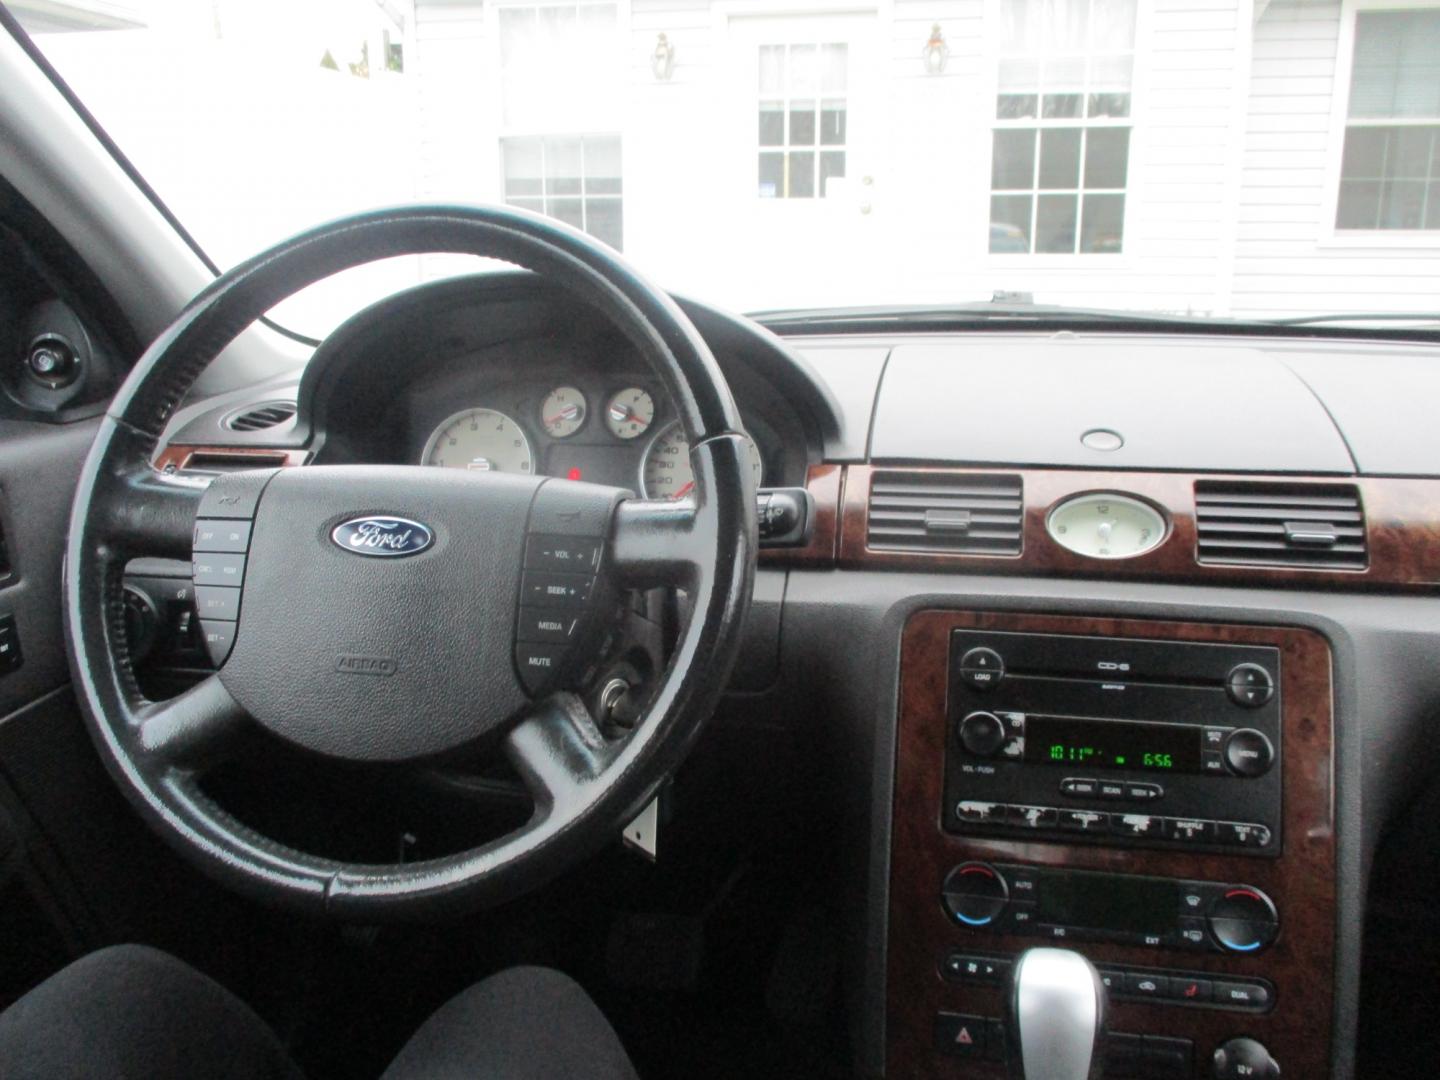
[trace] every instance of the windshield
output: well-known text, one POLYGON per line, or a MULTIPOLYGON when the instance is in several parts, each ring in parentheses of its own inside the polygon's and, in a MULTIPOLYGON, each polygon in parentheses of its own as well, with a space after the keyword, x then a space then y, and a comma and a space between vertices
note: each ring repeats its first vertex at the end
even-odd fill
MULTIPOLYGON (((844 6, 798 3, 777 10, 713 0, 546 3, 499 0, 24 0, 10 6, 40 48, 212 259, 224 268, 303 228, 357 209, 414 201, 505 201, 565 220, 620 250, 661 285, 740 310, 867 304, 952 304, 1018 294, 1041 304, 1250 319, 1375 312, 1436 312, 1440 293, 1440 0, 1218 0, 1178 5, 1146 0, 1004 0, 844 6)), ((454 258, 420 257, 367 268, 289 302, 278 317, 315 336, 381 293, 457 271, 454 258)))

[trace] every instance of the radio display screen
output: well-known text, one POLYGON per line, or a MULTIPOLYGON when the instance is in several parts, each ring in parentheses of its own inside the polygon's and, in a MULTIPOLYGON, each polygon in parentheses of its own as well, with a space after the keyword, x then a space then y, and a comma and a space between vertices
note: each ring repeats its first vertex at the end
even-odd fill
POLYGON ((1024 760, 1028 763, 1175 773, 1197 773, 1201 771, 1201 730, 1195 726, 1119 721, 1102 721, 1032 715, 1025 720, 1024 760))
POLYGON ((1107 875, 1065 874, 1046 875, 1038 892, 1036 922, 1058 924, 1087 930, 1118 931, 1133 934, 1158 934, 1173 929, 1176 922, 1178 900, 1176 882, 1161 879, 1107 875))

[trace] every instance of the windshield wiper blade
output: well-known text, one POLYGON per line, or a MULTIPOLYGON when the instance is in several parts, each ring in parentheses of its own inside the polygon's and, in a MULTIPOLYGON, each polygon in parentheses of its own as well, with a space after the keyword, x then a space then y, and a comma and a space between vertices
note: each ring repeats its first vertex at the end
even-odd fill
POLYGON ((1211 317, 1023 303, 998 303, 993 300, 942 305, 905 305, 776 310, 751 313, 751 317, 772 329, 779 327, 802 328, 824 325, 859 326, 869 324, 948 325, 957 323, 1002 322, 1016 321, 1043 324, 1106 325, 1212 325, 1218 321, 1230 321, 1211 317))
POLYGON ((1417 323, 1424 325, 1440 325, 1440 313, 1368 312, 1370 313, 1339 313, 1315 314, 1266 320, 1270 325, 1285 326, 1300 326, 1316 324, 1344 323, 1394 322, 1417 323))

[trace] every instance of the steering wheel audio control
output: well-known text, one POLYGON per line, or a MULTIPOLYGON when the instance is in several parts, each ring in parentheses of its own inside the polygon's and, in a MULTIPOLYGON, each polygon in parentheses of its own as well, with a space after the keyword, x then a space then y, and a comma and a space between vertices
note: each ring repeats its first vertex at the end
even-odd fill
POLYGON ((952 917, 963 925, 977 928, 991 925, 1009 904, 1009 885, 996 867, 980 862, 967 862, 955 867, 947 876, 942 888, 942 895, 945 906, 952 917))
POLYGON ((1278 916, 1274 904, 1263 892, 1248 885, 1229 886, 1211 903, 1207 918, 1210 933, 1225 951, 1240 953, 1260 952, 1273 941, 1278 931, 1278 916))

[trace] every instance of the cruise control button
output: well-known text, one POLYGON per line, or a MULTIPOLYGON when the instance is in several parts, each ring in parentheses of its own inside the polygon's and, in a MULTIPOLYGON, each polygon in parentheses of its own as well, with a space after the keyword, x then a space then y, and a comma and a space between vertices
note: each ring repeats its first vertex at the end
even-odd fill
POLYGON ((221 621, 201 621, 201 635, 212 662, 218 667, 224 663, 233 646, 236 630, 236 623, 221 621))
POLYGON ((563 646, 527 643, 518 643, 515 647, 515 655, 516 665, 526 689, 533 691, 545 686, 552 678, 561 665, 565 650, 563 646))
POLYGON ((526 571, 522 579, 522 605, 577 608, 581 606, 588 600, 594 579, 589 576, 526 571))
POLYGON ((521 607, 517 627, 517 640, 521 642, 556 643, 570 641, 581 619, 580 615, 553 609, 521 607))
POLYGON ((207 553, 196 552, 192 558, 192 578, 196 586, 217 585, 239 587, 243 582, 245 563, 245 556, 241 554, 207 553))
POLYGON ((252 525, 251 521, 235 520, 201 520, 195 522, 193 537, 193 550, 199 552, 242 553, 247 551, 252 525))
POLYGON ((238 619, 239 604, 242 590, 237 587, 213 586, 198 586, 194 589, 196 610, 203 620, 217 620, 233 622, 238 619))
POLYGON ((598 565, 603 543, 600 539, 551 534, 531 534, 526 540, 525 569, 589 574, 594 572, 598 565))
POLYGON ((1215 1004, 1237 1006, 1254 1009, 1265 1009, 1271 1005, 1271 995, 1268 985, 1259 982, 1245 981, 1227 981, 1215 980, 1213 984, 1212 1000, 1215 1004))

